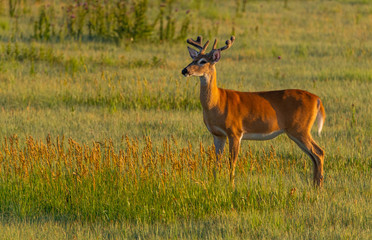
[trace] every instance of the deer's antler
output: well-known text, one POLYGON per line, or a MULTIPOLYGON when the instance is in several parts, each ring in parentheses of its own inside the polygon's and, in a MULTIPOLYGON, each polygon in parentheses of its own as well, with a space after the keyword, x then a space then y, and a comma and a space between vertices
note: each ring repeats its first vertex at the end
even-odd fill
MULTIPOLYGON (((230 36, 232 37, 224 43, 226 43, 226 46, 219 48, 218 50, 222 51, 227 49, 230 48, 235 40, 235 37, 234 36, 230 36)), ((217 39, 215 39, 213 46, 213 50, 216 50, 217 44, 217 39)))
POLYGON ((187 39, 187 43, 188 43, 195 47, 199 49, 200 51, 199 53, 203 54, 208 46, 209 42, 209 40, 205 43, 203 47, 202 46, 202 37, 200 36, 198 36, 196 41, 192 39, 191 38, 187 39))
POLYGON ((216 50, 217 44, 217 39, 215 39, 212 49, 212 50, 216 50))

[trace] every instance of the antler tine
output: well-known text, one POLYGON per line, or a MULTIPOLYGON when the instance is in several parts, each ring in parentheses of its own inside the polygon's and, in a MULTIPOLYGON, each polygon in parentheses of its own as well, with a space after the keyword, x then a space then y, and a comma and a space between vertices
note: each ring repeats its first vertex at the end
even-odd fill
POLYGON ((217 39, 215 39, 212 50, 215 50, 217 46, 217 39))
POLYGON ((199 45, 203 44, 202 43, 202 37, 200 36, 198 36, 196 42, 198 42, 199 45))
POLYGON ((196 41, 192 39, 191 38, 187 39, 187 43, 188 43, 197 48, 201 51, 203 50, 203 47, 201 46, 202 38, 201 36, 198 36, 196 41))
POLYGON ((200 53, 204 54, 205 51, 209 44, 209 39, 204 45, 200 53))
POLYGON ((231 47, 234 41, 235 41, 235 37, 233 36, 231 36, 230 40, 227 40, 226 42, 226 46, 223 47, 218 50, 222 51, 225 50, 231 47))

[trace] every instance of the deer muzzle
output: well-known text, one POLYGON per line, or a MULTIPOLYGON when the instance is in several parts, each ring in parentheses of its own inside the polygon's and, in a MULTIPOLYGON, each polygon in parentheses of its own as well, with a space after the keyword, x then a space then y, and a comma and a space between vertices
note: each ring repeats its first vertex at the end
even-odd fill
POLYGON ((182 73, 186 78, 189 74, 187 68, 185 68, 182 70, 182 73))

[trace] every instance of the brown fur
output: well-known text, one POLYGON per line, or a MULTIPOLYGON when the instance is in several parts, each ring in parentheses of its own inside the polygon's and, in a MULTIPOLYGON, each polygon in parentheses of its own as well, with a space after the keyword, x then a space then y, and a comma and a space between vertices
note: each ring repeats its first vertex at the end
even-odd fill
MULTIPOLYGON (((205 48, 200 48, 200 52, 197 56, 191 49, 190 53, 195 55, 192 62, 182 71, 185 76, 199 76, 201 81, 200 92, 200 99, 203 109, 203 116, 205 124, 214 137, 214 143, 216 150, 217 160, 222 152, 227 138, 229 139, 230 165, 230 180, 234 186, 235 167, 242 138, 266 140, 275 137, 284 131, 313 161, 314 169, 314 184, 321 186, 323 178, 324 151, 318 146, 312 138, 310 132, 312 126, 319 112, 319 121, 324 122, 325 115, 324 108, 318 96, 303 90, 291 89, 275 91, 259 92, 242 92, 219 88, 217 86, 217 81, 215 63, 219 60, 219 56, 221 49, 215 49, 215 43, 214 48, 210 53, 204 54, 205 48), (198 64, 203 58, 207 61, 205 64, 198 64)), ((230 44, 226 49, 231 46, 231 41, 230 44)))

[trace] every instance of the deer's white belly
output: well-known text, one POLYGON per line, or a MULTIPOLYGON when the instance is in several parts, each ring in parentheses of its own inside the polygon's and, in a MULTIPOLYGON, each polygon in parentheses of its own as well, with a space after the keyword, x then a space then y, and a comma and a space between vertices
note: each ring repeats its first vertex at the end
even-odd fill
POLYGON ((242 140, 267 140, 272 139, 278 136, 279 135, 284 132, 283 130, 280 130, 269 133, 244 133, 242 137, 242 140))

